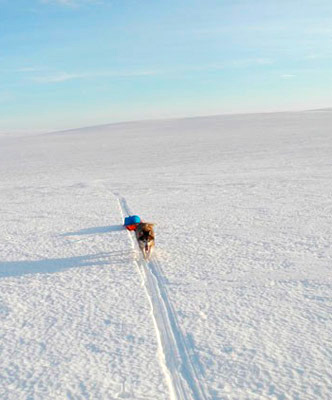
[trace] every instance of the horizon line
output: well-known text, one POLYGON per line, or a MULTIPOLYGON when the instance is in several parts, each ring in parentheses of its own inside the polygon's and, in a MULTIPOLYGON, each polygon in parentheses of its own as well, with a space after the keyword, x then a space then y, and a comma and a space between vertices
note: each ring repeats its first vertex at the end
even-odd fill
POLYGON ((0 138, 13 136, 17 138, 21 137, 34 136, 49 135, 81 130, 86 130, 94 128, 100 128, 110 126, 150 122, 175 121, 179 120, 196 119, 219 117, 227 116, 246 115, 274 114, 291 113, 311 112, 328 111, 332 112, 332 106, 328 107, 308 108, 278 110, 255 111, 237 112, 229 112, 214 114, 206 114, 187 116, 171 117, 149 118, 137 119, 121 120, 112 122, 93 125, 70 127, 62 129, 48 130, 41 129, 35 130, 15 130, 2 133, 0 130, 0 138))

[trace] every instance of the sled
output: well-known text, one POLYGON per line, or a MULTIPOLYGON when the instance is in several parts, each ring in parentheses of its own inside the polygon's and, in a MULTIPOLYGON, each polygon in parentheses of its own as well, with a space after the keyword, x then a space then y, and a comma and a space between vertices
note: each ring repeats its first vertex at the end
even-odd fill
POLYGON ((124 223, 124 227, 128 230, 131 231, 135 231, 140 222, 142 222, 139 216, 135 215, 131 216, 125 217, 124 223))

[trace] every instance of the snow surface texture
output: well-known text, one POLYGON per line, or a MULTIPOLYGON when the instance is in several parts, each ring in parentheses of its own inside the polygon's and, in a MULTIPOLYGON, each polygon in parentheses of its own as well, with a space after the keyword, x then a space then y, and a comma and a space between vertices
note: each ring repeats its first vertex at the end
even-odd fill
POLYGON ((210 399, 223 400, 288 399, 311 400, 331 398, 331 336, 332 138, 332 111, 223 116, 166 121, 126 123, 20 138, 0 137, 0 396, 3 400, 87 399, 210 399), (123 215, 131 211, 156 225, 156 251, 149 263, 142 261, 132 235, 121 227, 123 215))

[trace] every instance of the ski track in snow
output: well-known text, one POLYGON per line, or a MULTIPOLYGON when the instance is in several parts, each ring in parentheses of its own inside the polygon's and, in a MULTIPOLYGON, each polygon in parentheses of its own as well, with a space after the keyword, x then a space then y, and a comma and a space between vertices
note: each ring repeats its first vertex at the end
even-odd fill
MULTIPOLYGON (((128 231, 132 247, 139 256, 134 260, 136 265, 142 278, 143 283, 152 311, 152 316, 159 347, 159 360, 167 382, 170 392, 171 400, 208 400, 207 390, 204 386, 195 365, 193 358, 187 346, 176 317, 176 313, 169 299, 165 285, 161 267, 156 255, 152 255, 150 261, 145 261, 142 257, 133 234, 128 231)), ((133 215, 125 198, 118 193, 114 193, 118 200, 120 209, 123 218, 128 215, 133 215)))

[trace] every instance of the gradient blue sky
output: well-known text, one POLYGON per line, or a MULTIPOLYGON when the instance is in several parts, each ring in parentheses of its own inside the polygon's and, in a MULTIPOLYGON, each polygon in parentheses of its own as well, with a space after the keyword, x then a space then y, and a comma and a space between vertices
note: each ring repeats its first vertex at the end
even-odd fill
POLYGON ((53 130, 129 120, 228 113, 332 107, 332 0, 322 0, 127 0, 0 0, 0 132, 53 130))

